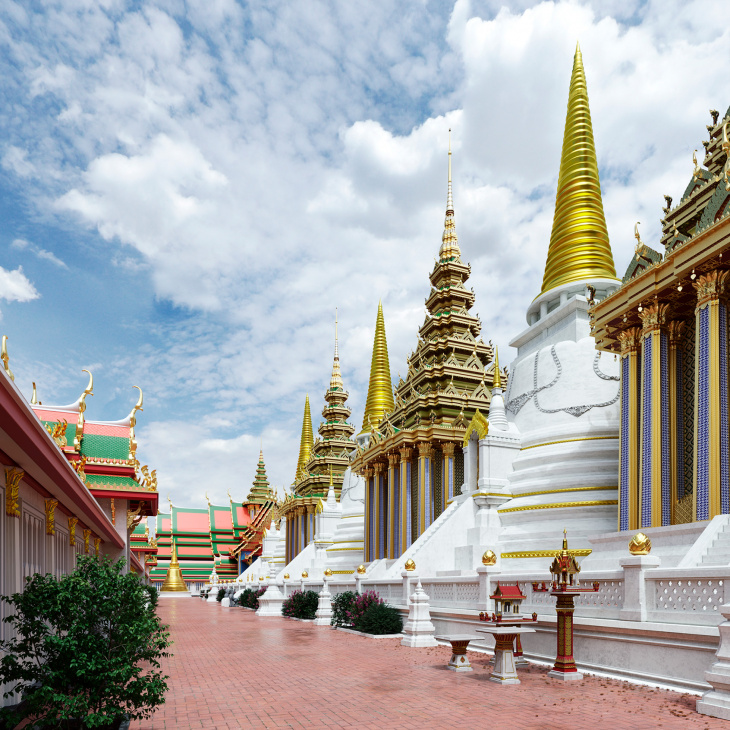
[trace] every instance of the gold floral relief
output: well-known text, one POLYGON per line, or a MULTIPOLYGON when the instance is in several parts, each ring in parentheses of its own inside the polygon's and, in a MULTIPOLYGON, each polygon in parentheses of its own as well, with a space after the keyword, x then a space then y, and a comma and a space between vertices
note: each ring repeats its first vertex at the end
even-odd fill
POLYGON ((19 492, 20 482, 24 476, 24 471, 16 468, 11 468, 6 470, 6 515, 20 518, 20 503, 19 492))
POLYGON ((58 505, 58 500, 54 499, 45 499, 45 508, 46 530, 46 535, 55 535, 55 510, 58 505))

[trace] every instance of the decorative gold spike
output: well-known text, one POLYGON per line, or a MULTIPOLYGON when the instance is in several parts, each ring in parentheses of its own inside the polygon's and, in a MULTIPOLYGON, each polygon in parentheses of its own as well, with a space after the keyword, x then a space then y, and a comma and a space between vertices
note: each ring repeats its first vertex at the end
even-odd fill
POLYGON ((332 373, 330 383, 330 390, 344 390, 344 388, 339 361, 338 344, 338 325, 337 308, 336 310, 335 333, 335 345, 333 365, 332 373))
POLYGON ((37 405, 38 401, 36 383, 34 380, 32 383, 32 394, 30 402, 31 405, 37 405))
POLYGON ((502 386, 500 369, 498 355, 498 348, 495 348, 494 371, 493 388, 501 388, 502 386))
POLYGON ((458 244, 458 239, 455 226, 452 186, 452 163, 451 140, 451 129, 449 129, 448 168, 447 197, 446 213, 445 217, 444 230, 442 236, 442 244, 439 251, 439 258, 448 258, 460 256, 460 250, 458 244))
POLYGON ((9 367, 9 356, 7 350, 7 343, 8 337, 4 335, 2 337, 2 343, 0 353, 0 358, 2 361, 3 367, 6 374, 10 379, 12 381, 14 381, 14 375, 9 367))
POLYGON ((582 55, 577 44, 572 73, 553 224, 541 294, 560 285, 589 278, 617 279, 605 221, 582 55))
MULTIPOLYGON (((133 429, 136 424, 136 415, 137 411, 142 411, 143 399, 143 393, 140 387, 135 385, 134 387, 139 391, 139 397, 137 402, 133 408, 129 416, 130 421, 130 425, 133 429)), ((92 383, 93 386, 93 380, 92 383)))
POLYGON ((385 329, 382 305, 382 300, 378 307, 372 356, 370 378, 362 429, 361 433, 365 433, 377 428, 382 420, 384 413, 394 411, 394 406, 385 329))
POLYGON ((305 403, 300 444, 300 448, 295 478, 295 482, 300 481, 305 475, 305 468, 310 458, 312 446, 314 442, 309 399, 308 394, 305 399, 305 403))

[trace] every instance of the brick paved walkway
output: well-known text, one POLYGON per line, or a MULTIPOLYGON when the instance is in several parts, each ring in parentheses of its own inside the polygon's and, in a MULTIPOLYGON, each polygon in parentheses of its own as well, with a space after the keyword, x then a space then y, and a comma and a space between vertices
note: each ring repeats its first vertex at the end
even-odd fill
POLYGON ((160 615, 171 627, 174 656, 164 664, 170 678, 166 704, 148 721, 133 724, 132 728, 359 728, 417 729, 450 727, 561 730, 593 728, 616 730, 643 728, 720 728, 730 730, 730 723, 695 714, 696 697, 592 677, 573 683, 564 683, 546 678, 546 669, 535 665, 520 671, 521 686, 501 687, 486 680, 491 671, 486 654, 469 654, 476 671, 459 675, 444 668, 449 656, 448 648, 414 649, 402 647, 396 639, 373 640, 282 618, 258 618, 251 610, 225 608, 195 599, 160 599, 160 615))

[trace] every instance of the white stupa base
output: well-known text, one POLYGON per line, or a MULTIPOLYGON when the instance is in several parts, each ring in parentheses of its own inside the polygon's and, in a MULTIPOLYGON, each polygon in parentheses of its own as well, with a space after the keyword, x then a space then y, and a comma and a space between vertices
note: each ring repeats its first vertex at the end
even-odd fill
POLYGON ((162 591, 158 593, 158 598, 190 598, 191 596, 190 592, 176 591, 162 591))

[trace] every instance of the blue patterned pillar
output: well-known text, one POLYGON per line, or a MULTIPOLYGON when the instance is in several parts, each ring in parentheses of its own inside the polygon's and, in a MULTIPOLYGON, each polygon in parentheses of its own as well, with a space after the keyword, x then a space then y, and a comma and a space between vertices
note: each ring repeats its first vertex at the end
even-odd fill
POLYGON ((695 377, 696 408, 694 513, 696 520, 708 520, 720 514, 730 513, 730 499, 728 453, 728 417, 727 308, 725 289, 730 272, 716 270, 700 276, 692 283, 697 292, 696 320, 695 377))
POLYGON ((454 497, 454 462, 455 442, 445 442, 442 447, 443 453, 444 472, 443 473, 443 494, 444 492, 443 509, 445 510, 447 505, 454 497))
POLYGON ((641 424, 640 416, 641 412, 641 365, 639 352, 641 341, 641 329, 633 327, 618 334, 621 350, 621 418, 620 441, 619 476, 619 530, 634 530, 640 528, 639 511, 640 444, 641 424))
POLYGON ((411 511, 412 507, 411 496, 411 463, 413 451, 411 448, 405 447, 399 449, 400 459, 400 483, 401 489, 400 534, 401 538, 400 545, 400 553, 402 554, 410 545, 412 541, 412 533, 411 511))
POLYGON ((374 465, 374 470, 375 512, 374 519, 376 527, 376 534, 374 559, 380 559, 386 557, 385 548, 386 541, 385 502, 384 494, 385 488, 384 484, 385 474, 385 463, 377 461, 374 465))
POLYGON ((414 537, 414 541, 429 527, 432 521, 433 510, 432 499, 431 450, 431 444, 428 442, 422 442, 418 444, 419 459, 418 460, 418 469, 419 519, 418 523, 419 529, 419 535, 414 537))
POLYGON ((671 524, 676 524, 675 513, 676 505, 686 492, 684 460, 685 462, 684 445, 685 437, 683 383, 683 373, 684 367, 682 345, 682 336, 686 325, 685 321, 671 321, 669 325, 669 367, 668 378, 669 382, 670 422, 669 430, 672 453, 670 467, 671 499, 671 524))
POLYGON ((641 468, 640 514, 642 528, 671 525, 671 444, 669 388, 669 338, 666 319, 669 304, 656 303, 643 309, 640 315, 643 323, 642 334, 642 426, 641 443, 642 447, 641 468))
POLYGON ((374 532, 374 507, 373 472, 372 467, 366 467, 363 471, 363 475, 366 483, 365 498, 365 559, 368 563, 373 560, 374 532))
POLYGON ((399 458, 397 454, 392 453, 388 455, 387 503, 388 521, 387 558, 392 559, 397 558, 399 553, 397 540, 398 510, 399 503, 397 491, 398 466, 399 458))

